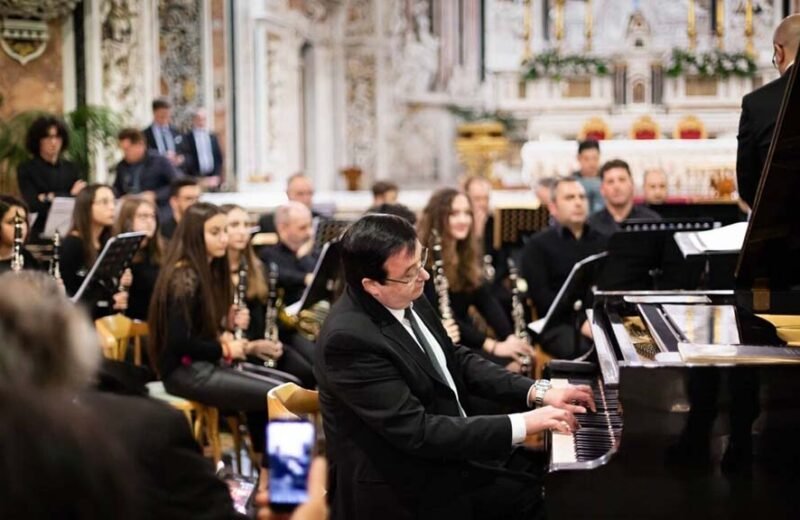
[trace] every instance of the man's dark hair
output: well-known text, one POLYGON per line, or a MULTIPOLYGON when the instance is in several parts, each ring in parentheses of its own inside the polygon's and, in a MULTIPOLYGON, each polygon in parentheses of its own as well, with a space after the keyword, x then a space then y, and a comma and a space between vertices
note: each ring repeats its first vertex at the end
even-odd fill
POLYGON ((379 205, 369 208, 365 214, 385 214, 398 216, 407 220, 410 224, 415 225, 417 220, 416 214, 408 207, 402 204, 396 203, 384 203, 379 205))
POLYGON ((600 146, 598 140, 588 139, 579 142, 578 149, 578 153, 579 155, 586 150, 594 149, 600 152, 600 146))
POLYGON ((62 145, 61 149, 62 153, 69 147, 69 137, 68 130, 63 120, 53 115, 43 115, 33 121, 26 135, 26 149, 35 157, 39 156, 40 146, 40 141, 48 136, 50 128, 55 127, 57 134, 62 140, 62 145))
POLYGON ((177 197, 181 189, 188 186, 198 186, 198 181, 191 177, 182 177, 176 179, 171 182, 170 187, 170 197, 177 197))
POLYGON ((380 283, 385 282, 387 275, 383 265, 389 257, 401 251, 408 250, 412 251, 416 248, 417 235, 413 226, 407 220, 398 216, 385 214, 368 214, 363 216, 349 227, 344 234, 341 241, 342 247, 342 260, 347 284, 353 289, 362 291, 362 278, 369 278, 380 283))
POLYGON ((132 144, 139 144, 145 142, 145 137, 143 132, 136 128, 128 127, 120 130, 117 137, 119 141, 129 140, 132 144))
POLYGON ((395 183, 387 181, 378 181, 373 184, 372 188, 372 192, 375 197, 380 196, 392 191, 398 191, 398 187, 395 183))
POLYGON ((167 99, 163 98, 158 98, 152 101, 152 111, 154 112, 157 110, 166 108, 167 109, 171 108, 171 104, 167 99))
POLYGON ((606 172, 612 169, 619 168, 625 169, 627 171, 628 175, 632 177, 631 171, 628 163, 623 160, 619 159, 612 159, 603 164, 599 171, 599 176, 602 181, 606 172))

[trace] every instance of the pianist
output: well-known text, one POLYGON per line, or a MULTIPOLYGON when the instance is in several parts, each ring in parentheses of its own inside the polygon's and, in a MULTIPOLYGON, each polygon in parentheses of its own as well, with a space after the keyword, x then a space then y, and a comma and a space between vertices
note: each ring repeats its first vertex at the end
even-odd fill
POLYGON ((342 257, 347 289, 330 311, 319 338, 315 363, 330 465, 328 493, 332 519, 438 519, 443 518, 530 519, 542 514, 539 482, 530 474, 535 466, 520 450, 511 450, 529 434, 550 429, 568 432, 577 425, 573 414, 595 406, 589 386, 547 388, 550 382, 537 382, 511 373, 451 341, 431 305, 421 296, 429 273, 423 268, 426 254, 412 225, 398 216, 366 214, 349 228, 342 238, 342 257), (469 396, 474 394, 521 409, 519 414, 472 416, 469 396), (512 460, 514 474, 503 464, 512 460))
MULTIPOLYGON (((556 224, 534 235, 523 251, 521 273, 528 285, 528 295, 534 304, 539 317, 545 316, 576 262, 605 249, 606 238, 586 222, 588 210, 587 198, 582 184, 573 177, 557 179, 552 189, 550 210, 556 224)), ((579 357, 589 349, 591 333, 583 311, 577 317, 571 312, 566 312, 553 317, 539 339, 544 350, 553 357, 560 359, 571 359, 579 357)))

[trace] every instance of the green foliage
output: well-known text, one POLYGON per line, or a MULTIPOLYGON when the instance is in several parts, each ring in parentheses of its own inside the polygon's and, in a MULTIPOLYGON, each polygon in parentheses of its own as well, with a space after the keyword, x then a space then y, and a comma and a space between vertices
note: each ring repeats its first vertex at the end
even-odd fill
POLYGON ((562 55, 555 51, 547 51, 536 55, 533 59, 527 61, 522 65, 524 78, 531 80, 543 78, 551 78, 557 80, 564 78, 582 76, 604 76, 609 74, 610 70, 609 64, 604 60, 596 57, 580 55, 562 55))
MULTIPOLYGON (((75 163, 81 178, 90 179, 93 166, 91 160, 94 152, 114 143, 121 121, 118 115, 106 107, 92 106, 82 106, 62 116, 68 128, 70 140, 69 148, 64 151, 64 157, 75 163)), ((25 146, 26 135, 29 127, 36 118, 46 114, 46 112, 33 110, 22 112, 7 120, 0 120, 0 192, 17 192, 16 173, 18 165, 31 157, 25 146)))
POLYGON ((758 69, 755 60, 744 52, 728 53, 719 50, 703 53, 694 53, 681 49, 675 48, 672 52, 671 59, 665 71, 668 76, 675 77, 686 75, 727 78, 731 76, 744 77, 753 77, 758 69))

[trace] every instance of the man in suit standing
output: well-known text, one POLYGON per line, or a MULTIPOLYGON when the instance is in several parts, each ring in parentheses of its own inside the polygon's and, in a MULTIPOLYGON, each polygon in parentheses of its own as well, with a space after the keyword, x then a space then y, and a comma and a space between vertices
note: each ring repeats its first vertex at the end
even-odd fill
POLYGON ((536 381, 511 373, 450 340, 435 311, 421 294, 429 274, 424 268, 428 253, 417 240, 415 229, 403 218, 391 215, 372 214, 363 216, 347 230, 341 241, 346 291, 332 308, 319 337, 315 363, 330 465, 328 493, 332 520, 467 518, 528 519, 542 511, 534 477, 520 472, 512 474, 502 462, 527 435, 550 429, 566 432, 578 427, 573 414, 585 412, 584 405, 594 408, 590 387, 550 388, 547 380, 536 381), (507 415, 471 415, 470 396, 478 396, 524 410, 536 406, 535 410, 507 415))
POLYGON ((189 176, 196 178, 201 186, 207 190, 216 190, 222 182, 223 158, 217 135, 207 130, 207 115, 205 109, 199 108, 194 111, 192 119, 192 129, 184 137, 183 143, 185 152, 184 172, 189 176))
POLYGON ((737 170, 738 191, 741 199, 751 207, 754 203, 757 189, 774 131, 775 124, 789 76, 787 72, 794 63, 800 41, 800 14, 793 14, 783 19, 774 32, 773 41, 773 64, 782 76, 744 96, 738 131, 737 170))
POLYGON ((159 98, 152 101, 153 122, 144 130, 144 134, 147 140, 147 147, 168 159, 175 168, 182 168, 185 158, 182 152, 182 142, 183 138, 177 128, 171 124, 171 104, 165 99, 159 98))

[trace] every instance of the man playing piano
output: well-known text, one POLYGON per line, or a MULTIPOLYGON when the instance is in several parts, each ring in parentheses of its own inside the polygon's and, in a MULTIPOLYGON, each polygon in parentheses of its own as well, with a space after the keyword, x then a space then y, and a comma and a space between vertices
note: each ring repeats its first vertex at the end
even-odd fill
POLYGON ((315 363, 330 465, 328 493, 332 520, 343 519, 530 519, 542 513, 538 481, 515 464, 513 472, 504 462, 529 462, 520 456, 508 458, 513 446, 523 441, 526 435, 550 429, 567 432, 577 426, 573 413, 583 413, 586 406, 595 409, 590 387, 568 385, 563 388, 549 388, 549 382, 536 381, 511 373, 450 341, 434 309, 421 294, 429 274, 424 268, 427 252, 417 240, 415 230, 407 221, 393 215, 365 215, 350 227, 342 239, 342 257, 347 289, 331 310, 319 337, 315 363), (533 406, 537 409, 509 415, 472 416, 469 397, 473 395, 495 400, 523 410, 533 406))

